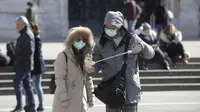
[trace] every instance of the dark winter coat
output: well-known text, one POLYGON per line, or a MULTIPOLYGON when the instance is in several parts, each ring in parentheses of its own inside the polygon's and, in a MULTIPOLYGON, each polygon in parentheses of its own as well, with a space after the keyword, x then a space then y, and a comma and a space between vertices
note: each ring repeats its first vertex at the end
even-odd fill
POLYGON ((35 45, 34 60, 34 68, 32 72, 32 75, 38 75, 44 73, 46 71, 45 64, 42 54, 42 42, 39 35, 35 35, 35 45))
POLYGON ((155 24, 165 24, 166 25, 168 20, 167 11, 167 10, 164 6, 160 6, 156 8, 155 15, 155 24))
POLYGON ((18 39, 17 40, 15 51, 15 56, 14 69, 15 72, 29 72, 33 70, 34 66, 34 59, 33 61, 34 56, 35 44, 34 35, 30 28, 29 27, 25 27, 21 32, 20 30, 20 35, 18 39))

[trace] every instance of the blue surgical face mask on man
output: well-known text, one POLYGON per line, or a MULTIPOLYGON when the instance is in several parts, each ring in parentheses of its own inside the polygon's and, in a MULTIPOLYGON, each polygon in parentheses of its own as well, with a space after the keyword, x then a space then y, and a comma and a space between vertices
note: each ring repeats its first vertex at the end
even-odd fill
POLYGON ((110 37, 115 37, 113 36, 117 35, 117 29, 113 30, 113 29, 104 28, 105 33, 110 37))
POLYGON ((79 50, 86 46, 86 43, 81 40, 79 41, 75 41, 73 44, 76 49, 79 50))

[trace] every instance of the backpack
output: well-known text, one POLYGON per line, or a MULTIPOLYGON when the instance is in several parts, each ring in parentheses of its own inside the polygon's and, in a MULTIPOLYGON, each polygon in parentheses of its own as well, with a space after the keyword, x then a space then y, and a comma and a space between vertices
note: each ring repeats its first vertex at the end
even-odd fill
POLYGON ((10 58, 10 62, 9 64, 11 67, 14 63, 15 59, 15 52, 16 42, 12 41, 13 42, 9 42, 6 44, 7 54, 6 52, 7 56, 11 57, 10 58))
MULTIPOLYGON (((50 94, 54 94, 56 89, 55 78, 55 73, 51 74, 51 79, 49 87, 50 93, 50 94)), ((65 56, 66 60, 67 63, 67 56, 65 52, 63 52, 65 56)))
POLYGON ((0 67, 4 67, 8 65, 10 61, 10 58, 4 54, 0 52, 0 67))

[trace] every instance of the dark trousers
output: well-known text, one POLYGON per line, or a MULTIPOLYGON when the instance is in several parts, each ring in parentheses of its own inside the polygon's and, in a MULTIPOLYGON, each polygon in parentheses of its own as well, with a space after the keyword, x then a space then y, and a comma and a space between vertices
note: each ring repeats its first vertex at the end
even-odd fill
POLYGON ((135 104, 126 104, 124 105, 120 108, 111 108, 107 106, 106 107, 106 112, 137 112, 138 108, 138 103, 133 103, 135 104))
POLYGON ((184 56, 184 48, 182 44, 183 43, 178 42, 180 43, 173 43, 168 46, 165 50, 166 51, 168 55, 171 59, 173 62, 177 60, 175 59, 178 59, 178 56, 181 56, 183 60, 184 56))
MULTIPOLYGON (((169 62, 167 60, 165 55, 159 47, 155 52, 155 55, 153 59, 151 60, 155 60, 158 61, 161 65, 161 67, 162 65, 164 69, 168 67, 169 66, 169 62)), ((146 60, 141 57, 139 59, 139 64, 140 68, 147 67, 146 64, 147 64, 147 60, 146 60)))
POLYGON ((17 105, 20 106, 22 106, 22 91, 21 82, 23 82, 23 85, 26 92, 29 103, 28 107, 35 107, 35 103, 34 98, 33 88, 30 86, 32 86, 31 84, 31 80, 32 82, 30 72, 24 72, 26 73, 20 72, 16 72, 15 76, 13 80, 13 84, 15 91, 17 101, 17 105))

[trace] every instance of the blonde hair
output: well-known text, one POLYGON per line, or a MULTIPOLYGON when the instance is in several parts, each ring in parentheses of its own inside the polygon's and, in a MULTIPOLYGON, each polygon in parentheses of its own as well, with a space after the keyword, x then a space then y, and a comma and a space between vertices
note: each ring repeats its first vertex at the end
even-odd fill
POLYGON ((34 34, 40 34, 40 29, 38 24, 31 24, 32 30, 34 34))
POLYGON ((74 41, 75 40, 81 38, 83 38, 85 40, 87 48, 88 47, 93 47, 94 45, 93 33, 92 33, 91 29, 87 27, 80 26, 78 27, 74 27, 69 30, 68 33, 67 37, 65 41, 65 45, 70 48, 71 48, 74 41))

